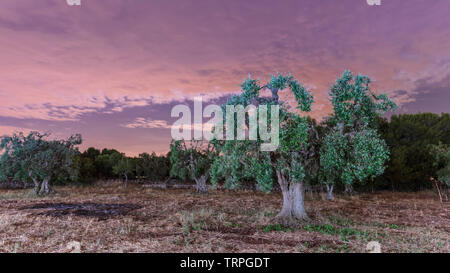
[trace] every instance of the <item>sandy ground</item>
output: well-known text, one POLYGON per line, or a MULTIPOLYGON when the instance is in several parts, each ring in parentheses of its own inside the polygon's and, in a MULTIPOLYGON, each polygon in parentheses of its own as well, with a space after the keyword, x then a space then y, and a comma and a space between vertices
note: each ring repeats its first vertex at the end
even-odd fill
POLYGON ((450 252, 450 204, 440 204, 433 192, 409 193, 382 193, 339 196, 333 201, 325 201, 322 195, 307 196, 306 206, 312 221, 295 228, 286 228, 278 225, 272 220, 281 207, 281 193, 266 194, 250 191, 234 191, 216 190, 207 195, 199 195, 188 189, 160 189, 134 185, 124 188, 118 184, 100 185, 85 187, 58 187, 55 195, 43 198, 32 196, 29 190, 0 190, 0 252, 64 252, 77 251, 78 246, 81 252, 365 252, 368 241, 379 241, 383 252, 450 252))

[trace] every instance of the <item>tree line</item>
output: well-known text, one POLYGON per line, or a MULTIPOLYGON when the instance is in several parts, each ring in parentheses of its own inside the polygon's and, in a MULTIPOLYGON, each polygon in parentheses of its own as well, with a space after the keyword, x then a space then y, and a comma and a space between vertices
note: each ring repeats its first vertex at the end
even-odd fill
POLYGON ((381 137, 385 140, 390 150, 390 159, 387 163, 387 167, 383 175, 377 178, 372 185, 368 185, 370 189, 381 190, 408 191, 417 191, 431 188, 433 183, 430 183, 430 177, 436 177, 441 163, 435 164, 440 153, 436 148, 436 144, 441 146, 450 145, 450 113, 437 114, 431 113, 419 113, 417 114, 410 114, 394 115, 389 120, 385 118, 379 120, 379 129, 381 137))
MULTIPOLYGON (((392 191, 418 191, 433 188, 430 177, 436 177, 440 166, 435 166, 436 158, 440 153, 435 151, 436 147, 450 145, 450 114, 418 113, 394 115, 389 118, 378 118, 377 122, 381 139, 385 141, 390 152, 390 156, 383 174, 364 184, 354 185, 353 190, 365 192, 385 190, 392 191)), ((171 152, 161 155, 143 153, 136 157, 129 157, 114 149, 106 149, 100 150, 92 147, 74 156, 75 165, 78 170, 75 181, 81 183, 89 183, 96 180, 107 179, 125 179, 124 173, 130 180, 153 181, 165 181, 171 177, 195 181, 190 169, 192 165, 180 166, 181 162, 187 162, 187 160, 175 160, 179 157, 186 157, 191 154, 188 150, 192 149, 197 150, 194 143, 190 143, 189 149, 171 148, 173 150, 186 153, 171 156, 174 164, 170 164, 171 152)), ((310 125, 314 127, 314 131, 322 133, 328 130, 326 122, 318 123, 313 119, 309 119, 310 125)), ((197 161, 211 161, 214 156, 213 150, 203 155, 198 151, 193 158, 197 161)), ((338 183, 332 187, 340 191, 345 191, 345 185, 338 183)), ((315 187, 331 188, 332 185, 315 183, 315 187)), ((204 166, 210 163, 200 164, 196 162, 195 166, 204 166)), ((181 141, 176 145, 182 145, 181 141)))
POLYGON ((154 153, 142 153, 135 157, 129 157, 122 153, 114 149, 104 149, 101 151, 92 147, 83 152, 78 154, 75 158, 75 167, 80 171, 76 181, 82 183, 91 182, 95 180, 108 179, 115 179, 119 178, 124 179, 126 186, 129 179, 145 181, 162 181, 168 179, 170 172, 170 163, 167 155, 163 155, 159 156, 154 153))

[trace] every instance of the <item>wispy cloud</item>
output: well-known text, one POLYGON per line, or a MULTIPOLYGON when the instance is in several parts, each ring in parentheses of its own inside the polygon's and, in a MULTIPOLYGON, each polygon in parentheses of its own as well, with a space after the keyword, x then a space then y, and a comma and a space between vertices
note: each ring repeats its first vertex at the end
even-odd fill
POLYGON ((126 124, 122 125, 123 127, 136 129, 134 128, 144 128, 148 129, 163 128, 168 129, 172 127, 166 122, 168 121, 162 120, 153 120, 149 118, 138 117, 140 118, 136 118, 133 122, 126 124))
MULTIPOLYGON (((362 0, 285 1, 281 4, 267 0, 257 2, 236 0, 222 1, 158 1, 86 0, 80 8, 69 7, 64 0, 1 0, 0 5, 0 61, 0 126, 20 125, 32 120, 36 125, 53 124, 55 132, 64 128, 81 131, 86 135, 86 143, 98 145, 115 145, 121 148, 130 149, 124 138, 132 128, 152 128, 160 134, 133 137, 136 144, 133 152, 147 145, 151 151, 156 138, 161 143, 170 141, 169 133, 162 135, 160 128, 169 128, 170 111, 160 105, 186 100, 203 93, 207 98, 215 98, 238 91, 240 82, 249 74, 267 80, 269 73, 290 72, 302 82, 310 85, 316 99, 311 114, 318 118, 330 113, 329 87, 345 69, 368 75, 374 80, 374 90, 390 93, 399 104, 408 104, 420 97, 426 88, 440 89, 431 93, 446 101, 445 90, 438 86, 450 72, 450 21, 448 0, 409 0, 406 5, 401 1, 385 1, 380 7, 370 7, 362 0), (158 109, 152 119, 136 120, 147 115, 150 109, 158 109), (421 85, 421 79, 426 79, 427 86, 421 85), (274 14, 282 15, 272 20, 274 14)), ((415 104, 414 109, 420 109, 420 105, 415 104)))
POLYGON ((127 108, 140 107, 146 106, 152 103, 152 98, 145 98, 139 97, 131 98, 128 96, 119 97, 115 99, 111 99, 105 96, 98 97, 96 96, 92 96, 72 102, 76 104, 57 104, 57 102, 51 103, 33 103, 20 106, 14 106, 0 107, 0 116, 7 117, 11 117, 25 119, 36 119, 60 121, 78 121, 83 115, 91 113, 103 113, 110 114, 120 112, 127 108))

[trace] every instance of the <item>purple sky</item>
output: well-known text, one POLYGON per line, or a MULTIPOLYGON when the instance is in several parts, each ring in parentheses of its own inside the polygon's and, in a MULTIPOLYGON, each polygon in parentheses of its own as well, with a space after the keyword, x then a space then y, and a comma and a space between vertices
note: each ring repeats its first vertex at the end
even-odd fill
POLYGON ((19 130, 51 131, 55 136, 64 137, 73 133, 82 133, 85 142, 83 148, 89 146, 116 148, 131 155, 146 151, 167 152, 170 139, 170 111, 172 106, 201 94, 213 99, 238 91, 240 82, 249 74, 265 79, 273 72, 291 72, 311 89, 316 98, 312 115, 318 119, 331 111, 327 95, 330 84, 346 69, 368 75, 374 80, 374 90, 390 93, 402 107, 399 112, 450 112, 450 4, 449 0, 382 0, 382 6, 368 6, 365 0, 297 0, 289 1, 257 0, 81 0, 82 6, 68 6, 65 0, 0 0, 0 135, 19 130))

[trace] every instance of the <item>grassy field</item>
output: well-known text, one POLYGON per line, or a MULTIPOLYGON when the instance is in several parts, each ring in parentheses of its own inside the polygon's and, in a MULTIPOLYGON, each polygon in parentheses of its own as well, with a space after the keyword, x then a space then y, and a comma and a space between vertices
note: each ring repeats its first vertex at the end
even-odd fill
POLYGON ((199 195, 188 189, 160 189, 134 185, 124 188, 117 184, 83 187, 58 187, 56 194, 49 197, 41 198, 30 195, 29 190, 0 190, 0 252, 68 252, 73 241, 81 243, 81 252, 365 252, 367 242, 374 240, 380 243, 383 252, 450 252, 450 206, 440 204, 433 192, 411 193, 380 193, 349 196, 339 196, 333 201, 324 201, 321 196, 307 196, 306 206, 312 221, 296 228, 283 228, 272 221, 281 206, 281 197, 279 193, 266 194, 249 191, 232 191, 216 190, 207 195, 199 195))

